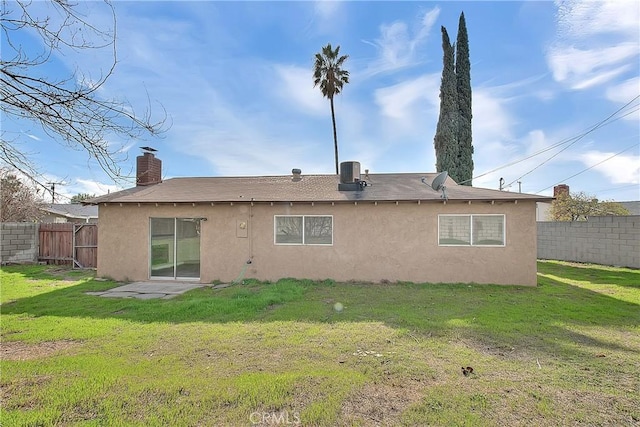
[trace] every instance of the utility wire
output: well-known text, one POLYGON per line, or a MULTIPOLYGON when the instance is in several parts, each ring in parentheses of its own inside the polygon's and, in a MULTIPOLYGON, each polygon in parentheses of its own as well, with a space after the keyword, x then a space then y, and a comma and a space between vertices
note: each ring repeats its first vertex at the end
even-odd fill
POLYGON ((505 186, 507 187, 519 181, 524 177, 528 175, 536 170, 566 150, 577 142, 596 130, 601 127, 605 124, 612 118, 620 112, 626 108, 633 102, 640 97, 640 95, 638 95, 622 107, 597 124, 587 131, 580 135, 576 138, 569 144, 564 147, 553 155, 539 164, 529 171, 514 180, 505 186))
MULTIPOLYGON (((577 142, 576 140, 581 138, 587 134, 616 121, 639 110, 638 106, 633 110, 621 116, 611 120, 608 120, 613 116, 614 116, 624 109, 640 97, 640 95, 638 95, 618 110, 604 120, 597 124, 586 128, 581 134, 568 138, 566 138, 545 148, 527 156, 503 165, 471 178, 471 179, 460 182, 457 184, 463 184, 472 180, 480 178, 500 170, 514 165, 527 160, 551 150, 572 141, 577 142)), ((520 179, 516 179, 508 185, 511 185, 520 179)))
POLYGON ((618 187, 608 188, 601 190, 595 191, 596 194, 598 194, 606 192, 615 191, 632 187, 634 187, 638 188, 638 184, 628 184, 630 185, 626 185, 618 187))
MULTIPOLYGON (((584 169, 577 173, 569 177, 564 179, 559 182, 565 182, 591 169, 629 150, 640 145, 640 143, 638 143, 628 147, 621 151, 589 167, 584 169)), ((558 184, 556 183, 536 192, 538 194, 558 184)))

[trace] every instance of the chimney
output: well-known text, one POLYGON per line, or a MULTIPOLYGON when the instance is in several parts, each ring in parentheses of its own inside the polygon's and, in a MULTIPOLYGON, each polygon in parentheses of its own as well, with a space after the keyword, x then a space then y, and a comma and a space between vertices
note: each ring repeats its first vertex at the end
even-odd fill
POLYGON ((137 156, 136 186, 146 186, 156 184, 162 182, 161 176, 162 172, 162 161, 156 157, 151 151, 145 151, 143 155, 137 156))
POLYGON ((556 186, 555 185, 554 190, 553 197, 556 198, 560 196, 562 194, 569 195, 569 186, 565 184, 560 184, 556 186))
POLYGON ((292 181, 296 182, 301 180, 301 169, 294 168, 293 170, 292 168, 292 181))

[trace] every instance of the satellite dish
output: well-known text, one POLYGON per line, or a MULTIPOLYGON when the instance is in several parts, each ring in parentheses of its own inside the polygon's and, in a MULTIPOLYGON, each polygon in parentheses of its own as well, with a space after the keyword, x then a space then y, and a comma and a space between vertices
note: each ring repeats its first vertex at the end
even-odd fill
POLYGON ((448 172, 444 171, 437 175, 432 182, 431 186, 435 191, 439 191, 444 187, 444 183, 446 180, 448 176, 448 172))
POLYGON ((441 199, 442 198, 446 200, 448 199, 446 193, 446 187, 444 184, 448 176, 448 172, 446 171, 442 171, 444 172, 439 173, 434 179, 431 184, 431 187, 436 191, 442 191, 441 199))

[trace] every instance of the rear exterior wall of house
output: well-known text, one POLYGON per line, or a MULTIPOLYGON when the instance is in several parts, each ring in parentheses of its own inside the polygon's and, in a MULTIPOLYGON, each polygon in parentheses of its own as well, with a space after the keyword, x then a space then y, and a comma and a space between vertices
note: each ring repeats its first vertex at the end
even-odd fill
POLYGON ((267 203, 201 204, 140 204, 104 204, 99 207, 100 225, 99 232, 98 275, 119 280, 148 280, 150 266, 150 218, 207 218, 200 225, 200 282, 208 283, 214 280, 231 281, 244 272, 244 277, 272 281, 285 277, 343 281, 352 280, 378 282, 383 280, 440 283, 480 283, 536 285, 536 202, 521 201, 515 202, 474 202, 470 204, 459 202, 401 202, 325 203, 267 203), (505 246, 445 246, 438 243, 438 215, 462 215, 466 214, 484 215, 489 214, 504 215, 505 246), (274 217, 279 215, 295 215, 332 216, 333 242, 329 245, 275 245, 274 217))

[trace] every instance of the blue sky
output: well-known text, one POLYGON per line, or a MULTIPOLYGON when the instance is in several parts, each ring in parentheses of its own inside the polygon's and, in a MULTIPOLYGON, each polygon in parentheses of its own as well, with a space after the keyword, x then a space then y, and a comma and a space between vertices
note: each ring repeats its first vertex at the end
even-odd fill
MULTIPOLYGON (((224 2, 116 1, 118 66, 100 93, 107 98, 127 99, 137 112, 144 112, 149 102, 157 118, 165 108, 172 126, 162 137, 133 141, 112 140, 113 147, 122 148, 124 170, 132 171, 141 145, 154 146, 163 162, 163 178, 186 176, 288 175, 293 167, 305 173, 333 173, 334 165, 330 105, 312 82, 313 55, 329 42, 350 56, 344 67, 351 72, 351 82, 335 100, 340 160, 356 160, 372 172, 431 172, 435 170, 433 139, 438 116, 442 55, 440 26, 444 26, 455 41, 460 11, 465 13, 469 36, 473 98, 474 186, 497 189, 502 176, 509 191, 521 191, 551 196, 554 184, 567 183, 573 192, 583 191, 608 200, 640 200, 640 76, 640 2, 619 0, 608 2, 328 2, 224 2)), ((79 192, 101 194, 134 184, 114 184, 83 152, 61 147, 35 125, 2 117, 3 130, 18 135, 49 181, 60 182, 58 203, 79 192)), ((78 68, 95 77, 110 63, 109 50, 74 55, 70 51, 52 58, 46 72, 61 76, 78 68)), ((80 10, 100 27, 110 29, 109 11, 98 2, 81 3, 80 10)))

